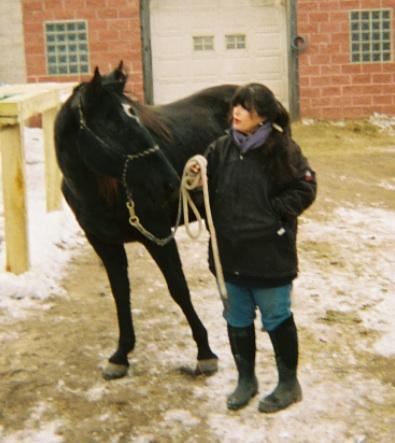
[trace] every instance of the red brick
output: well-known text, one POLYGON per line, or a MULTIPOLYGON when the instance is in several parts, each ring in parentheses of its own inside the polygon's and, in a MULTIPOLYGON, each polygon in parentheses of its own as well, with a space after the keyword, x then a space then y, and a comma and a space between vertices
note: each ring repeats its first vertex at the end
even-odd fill
POLYGON ((329 87, 325 87, 321 88, 321 96, 325 97, 328 96, 341 96, 341 87, 339 86, 327 86, 329 87))
POLYGON ((329 65, 321 65, 320 68, 320 73, 323 75, 336 74, 340 74, 341 72, 341 66, 339 65, 335 65, 331 64, 329 65))
POLYGON ((357 96, 362 95, 365 93, 366 87, 364 86, 360 86, 351 85, 347 86, 342 86, 342 94, 346 96, 348 95, 351 96, 357 96))
POLYGON ((313 10, 317 10, 318 8, 318 2, 316 1, 311 1, 299 0, 298 4, 298 8, 301 10, 311 11, 313 10))
POLYGON ((301 96, 308 98, 312 97, 316 97, 320 95, 319 93, 320 89, 318 88, 311 88, 313 87, 306 88, 302 87, 304 88, 300 88, 301 93, 302 92, 301 96))
POLYGON ((331 39, 332 43, 348 43, 349 41, 349 34, 347 33, 342 33, 338 32, 340 33, 334 33, 331 35, 331 39))
POLYGON ((310 22, 316 23, 317 22, 328 22, 329 18, 329 14, 326 12, 311 12, 310 15, 310 22))
POLYGON ((348 25, 348 14, 345 10, 344 12, 332 12, 328 15, 330 15, 330 22, 341 23, 346 22, 348 25))
POLYGON ((319 26, 319 31, 323 33, 326 33, 330 34, 328 36, 332 33, 342 32, 342 28, 341 23, 333 21, 329 21, 331 22, 320 23, 319 26))
MULTIPOLYGON (((64 5, 62 0, 44 0, 43 3, 43 9, 49 10, 62 9, 63 9, 64 5)), ((71 6, 67 5, 68 9, 70 9, 70 7, 71 6)))
POLYGON ((381 73, 382 71, 382 63, 367 63, 361 65, 362 67, 362 72, 367 73, 381 73))
POLYGON ((331 77, 329 76, 320 76, 314 77, 316 76, 311 76, 310 79, 310 84, 312 87, 321 86, 329 86, 331 83, 331 77))
POLYGON ((114 26, 114 30, 102 30, 98 31, 98 36, 97 40, 102 41, 106 41, 119 40, 120 38, 120 34, 117 29, 117 26, 114 26))
POLYGON ((97 17, 104 19, 111 19, 118 18, 118 14, 117 9, 113 9, 103 8, 104 9, 99 9, 97 12, 97 17))
POLYGON ((353 83, 358 84, 363 84, 370 83, 371 81, 371 76, 368 74, 355 74, 357 75, 353 75, 352 78, 353 83))
POLYGON ((393 96, 389 95, 375 95, 377 96, 372 96, 372 100, 374 104, 381 105, 391 105, 393 102, 393 96))
POLYGON ((66 0, 66 6, 68 10, 79 10, 85 8, 86 4, 86 1, 84 0, 66 0))
POLYGON ((311 99, 311 105, 315 107, 316 106, 330 106, 332 101, 330 97, 317 97, 311 99))
POLYGON ((28 1, 23 1, 22 4, 23 9, 24 13, 28 14, 37 11, 41 11, 43 10, 43 6, 42 1, 38 0, 36 1, 30 0, 28 1))
POLYGON ((325 1, 318 2, 319 4, 319 8, 320 10, 331 11, 342 8, 341 1, 339 0, 329 0, 325 1))
POLYGON ((310 23, 301 23, 298 27, 298 31, 299 35, 314 34, 318 33, 319 28, 319 24, 318 23, 314 23, 308 22, 310 23))
POLYGON ((395 115, 395 105, 385 105, 381 107, 381 113, 391 115, 395 115))
POLYGON ((334 85, 348 85, 352 83, 352 80, 350 75, 333 75, 331 78, 331 84, 334 85))
POLYGON ((347 64, 342 66, 342 72, 345 74, 349 74, 360 73, 362 72, 362 68, 360 64, 347 64))
POLYGON ((373 83, 391 83, 392 81, 392 75, 388 73, 389 74, 374 74, 371 76, 373 83))
POLYGON ((371 85, 366 85, 362 88, 364 88, 364 93, 366 94, 370 94, 375 95, 385 93, 385 89, 387 86, 388 85, 382 86, 384 85, 380 85, 370 84, 371 85))
POLYGON ((352 104, 355 105, 371 105, 372 103, 372 97, 370 96, 356 96, 352 97, 352 104))
POLYGON ((106 8, 107 4, 107 1, 105 0, 85 0, 85 7, 88 8, 98 8, 103 9, 101 8, 106 8))
POLYGON ((317 65, 326 64, 326 65, 331 63, 331 55, 329 54, 310 54, 309 57, 311 66, 312 65, 317 65))
POLYGON ((355 106, 351 107, 347 107, 343 108, 342 113, 342 117, 350 119, 355 118, 360 118, 368 115, 364 109, 363 107, 358 107, 355 106))
POLYGON ((348 54, 341 53, 339 54, 332 54, 330 57, 331 63, 335 64, 339 64, 341 65, 345 64, 349 61, 349 57, 348 54))
MULTIPOLYGON (((361 9, 361 0, 342 0, 342 8, 347 11, 351 9, 361 9)), ((364 1, 366 0, 362 0, 364 1)))
POLYGON ((390 72, 395 73, 395 63, 383 63, 382 66, 382 72, 390 72))

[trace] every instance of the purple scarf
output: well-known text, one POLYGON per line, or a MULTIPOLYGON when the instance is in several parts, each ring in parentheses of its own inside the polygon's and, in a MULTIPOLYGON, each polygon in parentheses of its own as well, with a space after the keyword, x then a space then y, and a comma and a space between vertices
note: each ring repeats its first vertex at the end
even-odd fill
POLYGON ((233 138, 240 149, 241 153, 244 154, 250 150, 258 147, 263 145, 269 136, 271 132, 272 128, 272 122, 268 121, 259 127, 254 133, 250 134, 244 134, 232 128, 230 131, 233 138))

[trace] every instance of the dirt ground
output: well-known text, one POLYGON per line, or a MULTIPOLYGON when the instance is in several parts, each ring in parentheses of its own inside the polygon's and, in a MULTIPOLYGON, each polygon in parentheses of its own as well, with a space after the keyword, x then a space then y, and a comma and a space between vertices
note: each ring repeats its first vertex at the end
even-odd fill
POLYGON ((220 357, 220 370, 214 376, 193 378, 179 372, 180 365, 194 365, 195 347, 185 320, 169 296, 163 278, 141 245, 128 245, 132 286, 132 305, 138 345, 130 358, 131 368, 127 377, 109 382, 102 379, 101 368, 114 349, 117 333, 114 305, 103 267, 87 244, 75 251, 62 284, 68 295, 63 297, 54 296, 38 304, 25 319, 15 320, 0 311, 0 443, 91 443, 224 443, 393 443, 395 439, 395 353, 394 349, 395 279, 395 137, 365 122, 331 123, 295 124, 294 135, 318 173, 319 193, 317 201, 301 218, 299 242, 301 275, 295 283, 294 310, 300 338, 300 378, 304 393, 304 401, 278 414, 264 415, 256 411, 259 397, 270 391, 276 383, 273 355, 267 335, 260 332, 257 318, 257 372, 261 393, 244 410, 228 412, 224 400, 235 384, 236 374, 227 342, 225 325, 214 281, 206 268, 207 236, 193 243, 182 230, 178 235, 180 250, 195 306, 208 330, 213 349, 220 357))

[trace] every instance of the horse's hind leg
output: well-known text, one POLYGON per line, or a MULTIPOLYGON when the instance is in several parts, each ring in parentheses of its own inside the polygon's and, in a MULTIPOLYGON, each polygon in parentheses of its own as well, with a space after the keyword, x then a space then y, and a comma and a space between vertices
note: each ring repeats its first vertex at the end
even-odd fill
POLYGON ((115 301, 119 328, 119 336, 118 347, 115 353, 111 356, 107 365, 103 371, 103 377, 107 379, 111 379, 123 377, 127 372, 129 365, 127 355, 135 347, 135 337, 132 320, 130 300, 130 287, 128 275, 128 266, 126 253, 123 244, 111 244, 105 243, 90 235, 87 235, 89 241, 102 261, 107 273, 115 301))
POLYGON ((165 278, 171 295, 175 302, 179 305, 185 316, 189 324, 192 331, 192 335, 197 345, 198 352, 197 355, 197 366, 195 372, 209 374, 215 372, 218 368, 218 358, 212 351, 209 346, 207 330, 202 323, 195 310, 192 303, 190 294, 182 268, 182 266, 175 241, 172 241, 165 246, 159 246, 151 242, 144 242, 147 249, 161 270, 165 278))

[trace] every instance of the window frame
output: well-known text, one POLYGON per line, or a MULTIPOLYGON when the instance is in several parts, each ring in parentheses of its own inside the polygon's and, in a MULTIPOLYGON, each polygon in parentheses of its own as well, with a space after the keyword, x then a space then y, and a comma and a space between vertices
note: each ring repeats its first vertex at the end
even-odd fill
POLYGON ((199 53, 209 51, 214 51, 215 49, 215 37, 214 35, 210 35, 204 34, 206 35, 193 35, 192 38, 192 46, 193 52, 199 53), (199 48, 197 44, 200 39, 200 41, 199 48))
POLYGON ((350 63, 355 64, 380 63, 391 63, 393 60, 393 31, 392 27, 393 19, 392 9, 384 8, 378 9, 361 9, 349 11, 349 33, 350 63), (383 16, 384 12, 388 14, 388 18, 383 16), (357 18, 353 17, 355 14, 359 14, 357 18), (389 45, 388 50, 383 46, 389 45), (356 56, 359 56, 359 60, 355 60, 356 56), (383 26, 388 23, 387 29, 383 26), (378 14, 378 17, 374 17, 374 14, 378 14), (377 39, 373 37, 380 35, 377 39), (373 28, 376 24, 377 28, 373 28), (377 55, 377 59, 373 58, 377 55))
POLYGON ((43 22, 43 28, 45 43, 46 65, 46 71, 47 75, 56 77, 59 76, 76 76, 89 74, 90 68, 89 35, 88 21, 81 19, 73 19, 69 20, 49 20, 43 22), (85 38, 78 39, 83 33, 85 38), (55 57, 55 61, 51 61, 51 57, 55 57), (64 61, 60 61, 60 57, 64 57, 64 61), (58 49, 64 45, 64 50, 58 49), (59 27, 64 26, 63 32, 59 27), (73 73, 73 67, 77 68, 73 73), (48 28, 53 25, 53 29, 48 28), (75 45, 75 50, 71 49, 75 45), (53 68, 57 72, 52 72, 53 68), (75 56, 74 60, 70 59, 75 56))
POLYGON ((225 34, 225 49, 228 50, 246 50, 247 48, 247 38, 246 34, 242 33, 234 33, 232 34, 225 34), (233 46, 229 46, 230 41, 228 40, 233 39, 233 46), (240 41, 243 43, 243 46, 239 46, 240 41))

